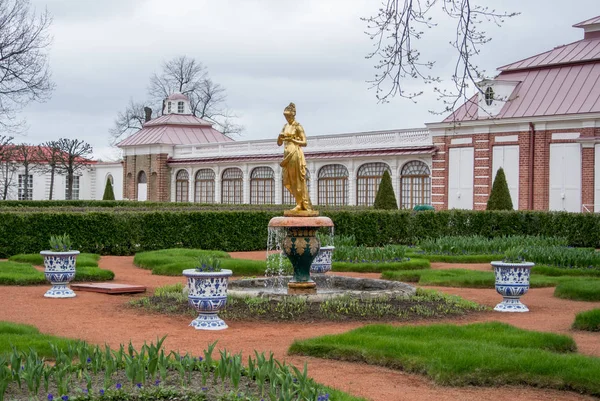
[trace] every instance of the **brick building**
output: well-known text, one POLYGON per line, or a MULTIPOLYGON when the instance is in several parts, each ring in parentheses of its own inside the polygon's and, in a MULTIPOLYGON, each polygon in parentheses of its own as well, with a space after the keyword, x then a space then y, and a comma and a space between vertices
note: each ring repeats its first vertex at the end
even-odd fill
MULTIPOLYGON (((311 199, 315 205, 372 205, 383 171, 390 171, 399 208, 411 208, 417 204, 431 204, 437 208, 485 209, 495 174, 499 167, 504 167, 514 207, 520 209, 582 211, 600 211, 600 16, 574 25, 584 31, 583 39, 501 67, 498 77, 480 83, 480 91, 441 122, 426 124, 427 128, 367 132, 309 137, 305 150, 311 199)), ((179 93, 166 98, 164 115, 145 123, 143 129, 118 145, 124 150, 123 195, 125 199, 163 201, 213 203, 292 204, 292 198, 283 187, 279 163, 283 150, 276 145, 276 132, 271 139, 250 141, 233 141, 214 129, 209 123, 191 115, 188 99, 179 93)))
POLYGON ((573 26, 584 30, 583 39, 499 68, 500 73, 495 79, 481 82, 481 93, 474 96, 443 121, 427 125, 438 151, 432 158, 432 203, 437 209, 457 208, 481 210, 485 208, 495 174, 499 167, 504 167, 514 207, 519 209, 583 211, 600 211, 600 16, 573 26))

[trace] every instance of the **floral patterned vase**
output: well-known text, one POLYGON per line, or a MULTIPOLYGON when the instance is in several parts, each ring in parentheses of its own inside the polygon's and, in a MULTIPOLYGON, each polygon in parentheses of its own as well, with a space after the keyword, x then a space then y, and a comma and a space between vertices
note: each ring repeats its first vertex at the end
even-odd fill
POLYGON ((334 246, 323 246, 325 247, 320 247, 319 251, 317 255, 313 261, 310 268, 310 273, 325 273, 331 270, 332 266, 332 260, 333 252, 335 248, 334 246))
POLYGON ((316 234, 318 227, 288 227, 286 236, 283 240, 282 247, 283 252, 289 259, 293 267, 293 278, 291 282, 301 283, 314 282, 310 277, 311 265, 319 250, 320 244, 316 234))
POLYGON ((43 296, 53 298, 71 298, 76 296, 75 292, 67 286, 74 277, 75 273, 76 257, 81 252, 77 251, 56 252, 48 251, 41 251, 40 254, 44 257, 45 275, 46 279, 53 285, 43 296))
POLYGON ((504 297, 503 301, 494 308, 495 311, 504 312, 529 312, 529 308, 520 302, 520 297, 528 292, 529 286, 530 272, 535 263, 530 262, 516 263, 507 263, 499 261, 490 262, 494 268, 495 276, 495 287, 497 292, 504 297))
POLYGON ((199 271, 195 269, 185 269, 182 274, 187 277, 188 285, 188 303, 199 312, 199 316, 189 324, 197 330, 222 330, 228 328, 227 324, 218 316, 218 312, 226 305, 227 299, 228 278, 232 275, 232 270, 222 269, 216 272, 204 271, 199 271))

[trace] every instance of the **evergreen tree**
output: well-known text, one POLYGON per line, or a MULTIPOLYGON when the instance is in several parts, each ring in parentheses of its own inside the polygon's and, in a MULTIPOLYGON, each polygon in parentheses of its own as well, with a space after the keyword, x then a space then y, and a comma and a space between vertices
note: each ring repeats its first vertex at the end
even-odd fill
POLYGON ((112 183, 111 185, 110 179, 107 179, 103 196, 103 200, 115 200, 115 198, 112 183))
POLYGON ((374 209, 398 209, 398 206, 396 200, 390 175, 387 169, 384 173, 380 183, 374 204, 374 209))
POLYGON ((493 185, 487 204, 487 210, 513 210, 513 206, 506 178, 504 173, 503 168, 499 168, 493 183, 493 185))

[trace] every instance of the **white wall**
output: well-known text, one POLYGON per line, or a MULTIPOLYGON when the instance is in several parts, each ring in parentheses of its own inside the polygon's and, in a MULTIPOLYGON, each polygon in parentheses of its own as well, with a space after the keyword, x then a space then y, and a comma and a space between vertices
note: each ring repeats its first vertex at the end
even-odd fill
POLYGON ((508 146, 493 146, 492 175, 492 183, 494 182, 498 169, 502 167, 504 171, 509 189, 514 210, 519 210, 519 145, 510 145, 508 146))
POLYGON ((449 149, 449 169, 448 192, 448 209, 473 209, 474 162, 474 147, 462 147, 460 148, 453 148, 449 149))
POLYGON ((107 179, 110 174, 113 179, 113 189, 115 197, 115 200, 123 200, 123 169, 122 165, 119 161, 118 163, 99 163, 95 165, 95 177, 96 185, 95 183, 96 190, 92 199, 102 200, 107 179))
POLYGON ((549 197, 549 210, 576 212, 581 212, 581 145, 577 143, 550 144, 549 197))

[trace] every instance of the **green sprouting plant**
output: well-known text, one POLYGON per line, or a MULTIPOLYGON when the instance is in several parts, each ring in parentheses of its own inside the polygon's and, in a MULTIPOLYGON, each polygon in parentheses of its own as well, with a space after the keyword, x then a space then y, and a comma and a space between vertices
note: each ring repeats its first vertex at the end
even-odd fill
POLYGON ((205 256, 203 255, 198 258, 198 263, 195 269, 199 272, 221 272, 221 260, 217 257, 213 255, 205 256))
POLYGON ((62 252, 71 251, 72 247, 72 243, 69 235, 65 233, 66 234, 60 235, 55 235, 51 236, 49 242, 50 246, 50 250, 54 252, 62 252))
POLYGON ((506 263, 521 263, 526 261, 527 253, 527 249, 520 247, 514 247, 516 248, 511 248, 505 251, 502 261, 506 263))
POLYGON ((10 383, 12 382, 13 378, 10 368, 8 367, 9 361, 7 357, 3 355, 0 355, 0 401, 4 401, 4 397, 7 389, 10 383))
POLYGON ((21 369, 20 375, 27 385, 30 396, 32 399, 37 397, 38 391, 42 381, 44 369, 44 362, 43 358, 39 358, 37 353, 35 350, 31 350, 26 356, 24 363, 21 369))

